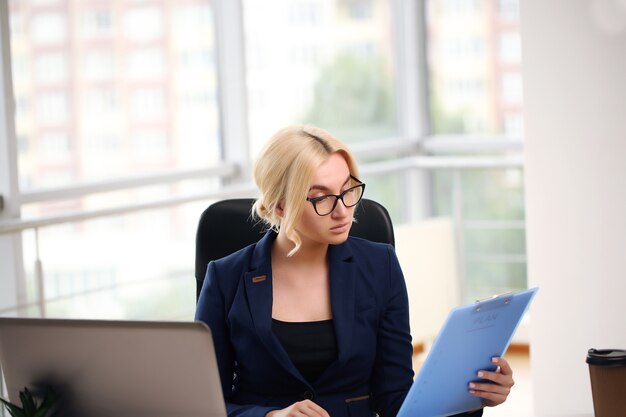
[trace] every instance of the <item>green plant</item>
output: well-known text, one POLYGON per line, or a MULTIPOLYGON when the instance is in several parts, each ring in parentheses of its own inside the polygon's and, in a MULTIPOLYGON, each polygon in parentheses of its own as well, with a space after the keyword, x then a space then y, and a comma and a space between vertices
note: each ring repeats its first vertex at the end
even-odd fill
POLYGON ((0 400, 13 417, 53 417, 57 414, 54 408, 57 401, 57 396, 49 389, 46 390, 42 401, 39 405, 32 393, 26 388, 19 394, 22 407, 13 404, 2 398, 0 400))

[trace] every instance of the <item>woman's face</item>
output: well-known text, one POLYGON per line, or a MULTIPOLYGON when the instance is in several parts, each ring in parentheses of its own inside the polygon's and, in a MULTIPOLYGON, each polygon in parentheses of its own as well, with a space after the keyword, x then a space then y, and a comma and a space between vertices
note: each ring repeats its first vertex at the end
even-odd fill
MULTIPOLYGON (((306 202, 301 218, 296 228, 302 238, 303 245, 312 244, 340 244, 346 240, 352 224, 354 208, 346 208, 342 202, 338 201, 333 211, 325 216, 319 216, 310 202, 306 202)), ((332 194, 337 195, 353 185, 351 179, 349 167, 344 158, 339 153, 333 153, 316 171, 311 181, 308 193, 309 198, 332 194)))

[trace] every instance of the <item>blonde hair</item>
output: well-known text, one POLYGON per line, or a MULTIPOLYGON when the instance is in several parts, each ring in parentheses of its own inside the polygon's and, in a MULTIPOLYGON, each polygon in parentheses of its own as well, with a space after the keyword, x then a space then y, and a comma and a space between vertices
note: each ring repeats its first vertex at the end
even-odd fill
POLYGON ((252 215, 264 220, 275 232, 281 230, 295 244, 288 256, 295 254, 301 246, 301 238, 295 228, 304 208, 309 190, 311 180, 317 168, 333 153, 339 153, 345 160, 352 176, 358 177, 358 169, 353 156, 345 144, 325 130, 313 126, 293 125, 284 128, 275 133, 266 144, 255 161, 253 169, 254 180, 261 193, 261 197, 254 203, 252 215), (282 205, 283 213, 282 219, 277 212, 278 204, 282 205))

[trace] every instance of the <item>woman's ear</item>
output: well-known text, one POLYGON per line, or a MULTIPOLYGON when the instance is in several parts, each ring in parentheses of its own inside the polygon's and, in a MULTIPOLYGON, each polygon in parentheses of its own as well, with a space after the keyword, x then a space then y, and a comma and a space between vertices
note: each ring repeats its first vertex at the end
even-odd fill
POLYGON ((277 205, 275 210, 278 217, 282 219, 284 216, 284 214, 283 201, 280 201, 277 205))

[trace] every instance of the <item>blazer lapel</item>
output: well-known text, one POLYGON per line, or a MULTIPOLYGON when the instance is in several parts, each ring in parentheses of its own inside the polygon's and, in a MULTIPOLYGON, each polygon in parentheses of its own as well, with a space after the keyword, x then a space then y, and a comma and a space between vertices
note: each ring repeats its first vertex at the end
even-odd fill
POLYGON ((271 264, 271 247, 275 237, 274 232, 269 231, 256 245, 252 259, 250 270, 244 274, 244 282, 247 300, 251 316, 256 332, 269 354, 273 355, 278 363, 295 376, 304 381, 302 376, 290 359, 287 353, 278 339, 272 331, 272 304, 273 298, 271 264))
POLYGON ((338 349, 338 358, 336 365, 340 366, 344 364, 350 356, 351 348, 353 342, 352 335, 355 316, 355 296, 356 270, 351 250, 348 242, 343 244, 329 247, 329 261, 331 301, 334 325, 338 349))

